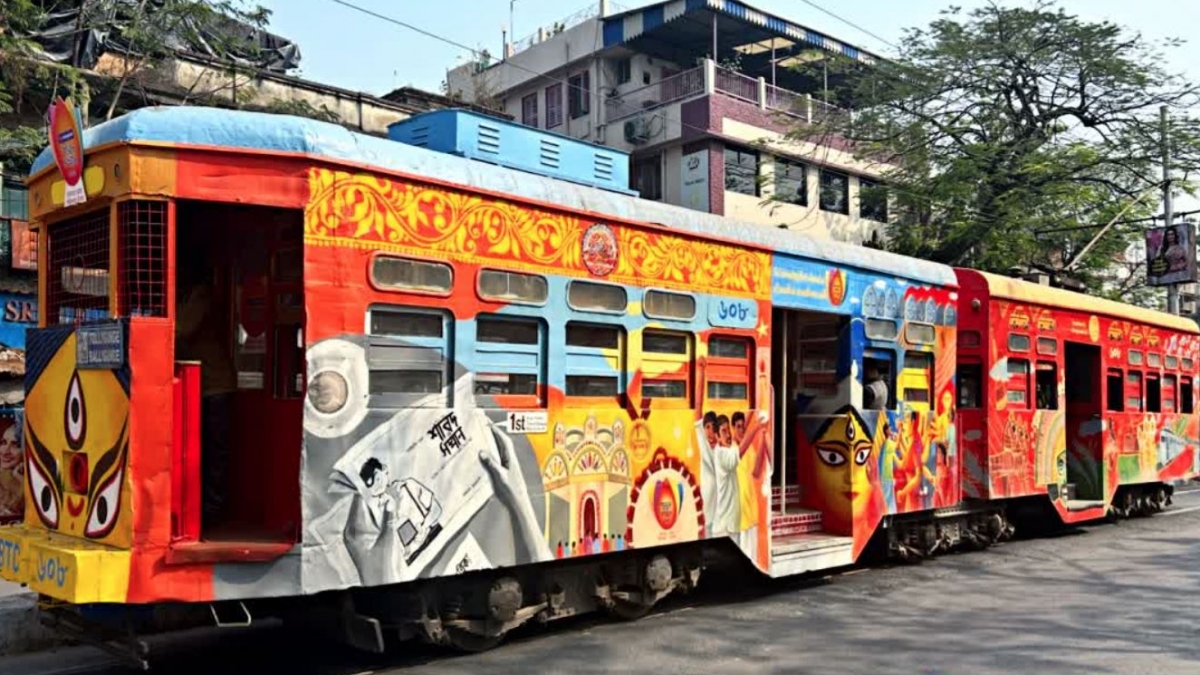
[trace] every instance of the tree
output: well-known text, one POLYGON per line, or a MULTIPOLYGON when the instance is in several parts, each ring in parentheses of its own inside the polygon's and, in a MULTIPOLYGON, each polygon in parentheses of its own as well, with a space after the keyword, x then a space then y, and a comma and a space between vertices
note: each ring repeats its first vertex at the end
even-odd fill
MULTIPOLYGON (((243 87, 252 80, 256 72, 253 55, 258 51, 241 28, 260 29, 266 26, 270 12, 261 6, 250 6, 240 0, 137 0, 137 4, 119 3, 116 43, 120 45, 122 56, 115 87, 105 118, 110 120, 117 110, 122 94, 131 82, 139 85, 145 99, 146 95, 142 77, 165 59, 198 44, 206 45, 208 53, 221 66, 221 72, 214 75, 196 77, 183 95, 182 105, 196 98, 203 99, 225 90, 243 87)), ((96 21, 99 17, 94 16, 85 17, 85 22, 96 21)))
POLYGON ((229 104, 216 96, 232 91, 232 104, 237 107, 262 69, 289 63, 288 48, 262 32, 270 12, 241 0, 0 0, 0 161, 7 162, 6 169, 23 173, 44 144, 44 115, 55 95, 71 96, 88 119, 90 107, 107 120, 127 108, 168 102, 229 104), (199 63, 190 79, 165 76, 169 60, 182 54, 199 63))
MULTIPOLYGON (((1177 110, 1171 134, 1174 166, 1185 174, 1200 168, 1200 126, 1182 112, 1200 99, 1198 86, 1163 68, 1164 60, 1151 42, 1110 22, 1087 22, 1044 1, 1031 8, 1009 8, 991 4, 965 14, 951 7, 926 28, 907 30, 894 60, 870 66, 844 61, 830 64, 831 80, 845 82, 828 93, 830 99, 853 104, 853 115, 825 115, 794 128, 789 136, 802 141, 835 134, 846 140, 860 160, 873 163, 883 174, 891 198, 887 245, 892 250, 926 259, 1006 273, 1017 267, 1062 271, 1101 227, 1124 210, 1123 220, 1149 215, 1161 179, 1160 106, 1177 110)), ((1114 225, 1070 271, 1091 289, 1100 292, 1114 260, 1141 236, 1142 226, 1114 225)))
MULTIPOLYGON (((22 115, 25 91, 39 69, 33 57, 37 50, 35 45, 25 37, 41 17, 38 7, 30 0, 0 0, 0 116, 9 116, 22 121, 28 117, 22 115)), ((0 162, 21 171, 32 162, 44 141, 39 127, 20 122, 0 127, 0 162)))

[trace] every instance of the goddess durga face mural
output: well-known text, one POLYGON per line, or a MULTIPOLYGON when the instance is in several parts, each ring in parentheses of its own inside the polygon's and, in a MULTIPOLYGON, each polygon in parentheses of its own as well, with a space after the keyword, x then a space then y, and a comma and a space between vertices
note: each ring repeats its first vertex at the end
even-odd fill
POLYGON ((128 416, 128 380, 119 376, 118 371, 106 369, 80 369, 76 367, 76 334, 65 329, 39 338, 62 341, 45 364, 31 364, 26 409, 26 432, 27 518, 34 518, 47 528, 69 535, 104 541, 113 534, 120 515, 129 443, 128 416))

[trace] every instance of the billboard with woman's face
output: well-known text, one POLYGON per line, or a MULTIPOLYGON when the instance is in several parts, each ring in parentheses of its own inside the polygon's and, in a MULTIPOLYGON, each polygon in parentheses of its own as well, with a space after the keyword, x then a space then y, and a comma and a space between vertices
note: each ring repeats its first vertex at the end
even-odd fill
POLYGON ((1176 224, 1170 226, 1148 230, 1146 236, 1147 266, 1146 276, 1148 285, 1154 286, 1196 282, 1196 248, 1194 228, 1189 224, 1176 224))
POLYGON ((20 431, 22 426, 18 413, 0 413, 0 525, 20 521, 24 511, 24 473, 23 450, 20 431))

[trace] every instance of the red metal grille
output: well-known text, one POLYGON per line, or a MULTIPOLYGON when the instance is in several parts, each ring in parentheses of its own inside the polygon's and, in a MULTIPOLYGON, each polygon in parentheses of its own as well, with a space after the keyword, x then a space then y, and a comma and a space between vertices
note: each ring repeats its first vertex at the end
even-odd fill
POLYGON ((102 209, 97 211, 50 225, 48 230, 49 248, 46 307, 48 324, 68 324, 108 317, 109 255, 109 209, 102 209))
POLYGON ((120 237, 120 259, 121 269, 118 294, 120 315, 166 317, 166 277, 167 217, 168 203, 159 201, 133 201, 121 202, 118 206, 118 218, 120 237))

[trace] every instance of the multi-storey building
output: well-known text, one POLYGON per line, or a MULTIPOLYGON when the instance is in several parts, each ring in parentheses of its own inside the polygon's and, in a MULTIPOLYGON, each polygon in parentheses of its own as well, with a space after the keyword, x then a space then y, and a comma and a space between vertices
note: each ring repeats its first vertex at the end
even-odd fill
POLYGON ((819 142, 803 141, 788 132, 825 115, 851 114, 853 100, 833 100, 831 91, 845 90, 832 59, 849 59, 868 68, 880 59, 870 53, 793 22, 755 9, 735 0, 671 0, 615 14, 606 0, 601 0, 594 11, 505 47, 503 58, 493 63, 468 63, 448 72, 449 95, 498 106, 524 124, 632 152, 631 185, 643 197, 759 223, 795 229, 811 235, 861 243, 881 235, 888 216, 886 190, 862 190, 878 183, 885 167, 856 160, 840 137, 822 136, 819 142))

